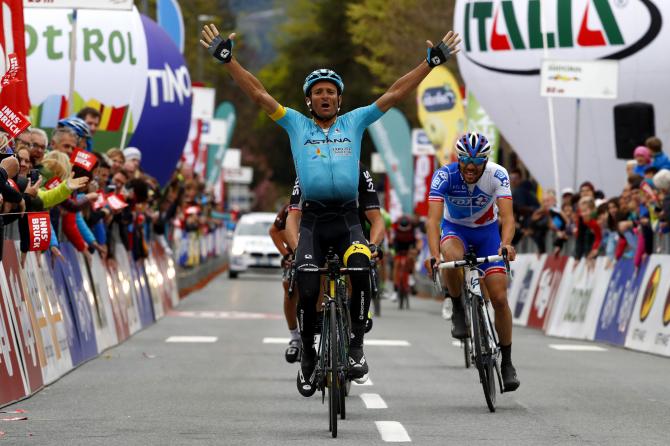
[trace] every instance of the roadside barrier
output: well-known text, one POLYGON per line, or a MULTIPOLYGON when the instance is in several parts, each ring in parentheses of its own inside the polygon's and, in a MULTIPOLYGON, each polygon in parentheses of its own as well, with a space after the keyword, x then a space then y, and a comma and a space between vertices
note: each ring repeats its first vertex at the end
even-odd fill
MULTIPOLYGON (((162 317, 178 304, 180 299, 176 267, 169 251, 158 239, 150 243, 149 258, 136 262, 120 242, 115 249, 116 264, 105 264, 97 252, 88 260, 66 241, 60 244, 64 260, 47 253, 28 252, 24 267, 21 267, 18 241, 4 240, 4 250, 0 270, 0 407, 29 396, 84 362, 97 356, 103 351, 120 343, 162 317)), ((215 260, 221 263, 225 248, 225 234, 222 229, 207 235, 202 241, 191 237, 189 250, 198 261, 188 266, 200 265, 209 276, 207 265, 215 260)))

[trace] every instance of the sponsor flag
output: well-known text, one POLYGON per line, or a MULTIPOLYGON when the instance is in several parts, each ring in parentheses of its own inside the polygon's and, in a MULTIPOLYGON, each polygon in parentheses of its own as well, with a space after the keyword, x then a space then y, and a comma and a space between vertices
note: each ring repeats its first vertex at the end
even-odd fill
POLYGON ((24 131, 30 125, 30 121, 24 118, 20 113, 15 111, 8 105, 3 105, 0 109, 0 126, 4 129, 14 138, 24 131))
POLYGON ((1 77, 0 84, 2 87, 6 87, 12 83, 21 81, 21 79, 17 78, 20 69, 17 55, 14 53, 8 55, 8 65, 6 73, 1 77))
MULTIPOLYGON (((23 0, 0 0, 0 22, 3 26, 0 30, 0 73, 4 74, 11 69, 11 59, 10 66, 6 66, 5 54, 16 55, 16 63, 18 67, 26 67, 26 52, 24 30, 23 0)), ((18 69, 14 78, 15 82, 0 91, 0 104, 9 106, 13 110, 26 116, 29 114, 30 104, 25 69, 18 69)))
POLYGON ((115 194, 112 194, 107 197, 107 202, 112 210, 114 211, 118 211, 128 206, 128 205, 123 198, 119 195, 115 194))
POLYGON ((83 169, 87 172, 91 172, 97 161, 97 157, 93 154, 77 147, 73 152, 71 156, 70 161, 73 166, 79 167, 83 169))
POLYGON ((453 149, 458 136, 465 131, 466 120, 462 94, 455 78, 445 66, 437 66, 431 72, 419 85, 417 92, 417 111, 419 120, 428 137, 436 149, 439 163, 445 164, 450 162, 453 149))
POLYGON ((30 236, 29 245, 29 251, 44 251, 49 248, 51 236, 50 223, 50 218, 48 212, 31 213, 28 218, 29 238, 30 236))
POLYGON ((403 213, 411 214, 413 210, 413 192, 412 188, 414 163, 412 158, 410 128, 406 118, 398 109, 392 108, 368 128, 375 145, 383 160, 388 177, 400 203, 403 213))
POLYGON ((59 177, 54 177, 47 181, 44 186, 46 190, 50 190, 54 189, 60 185, 62 181, 59 177))

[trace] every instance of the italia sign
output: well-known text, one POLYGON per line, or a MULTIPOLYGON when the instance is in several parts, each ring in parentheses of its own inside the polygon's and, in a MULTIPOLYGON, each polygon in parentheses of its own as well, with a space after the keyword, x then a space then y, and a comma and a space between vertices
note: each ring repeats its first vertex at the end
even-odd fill
POLYGON ((656 38, 661 28, 662 21, 660 11, 651 0, 532 0, 517 1, 506 0, 502 1, 465 1, 462 17, 463 42, 466 57, 480 67, 501 73, 527 75, 539 75, 540 67, 533 63, 517 64, 494 63, 490 55, 501 52, 520 53, 530 50, 542 51, 545 46, 549 49, 584 49, 591 58, 618 60, 630 56, 643 48, 656 38), (623 20, 629 13, 645 19, 638 21, 623 20))
MULTIPOLYGON (((576 75, 586 88, 577 95, 562 94, 553 101, 553 106, 560 187, 573 187, 573 171, 578 182, 589 180, 609 196, 619 194, 625 181, 625 160, 616 160, 613 106, 634 101, 653 104, 657 137, 664 141, 670 140, 670 91, 667 87, 667 74, 670 70, 670 59, 666 56, 670 43, 670 27, 664 25, 670 21, 670 0, 456 0, 453 29, 462 36, 461 52, 457 56, 460 73, 467 89, 472 91, 506 140, 543 187, 554 187, 554 179, 550 136, 548 100, 540 95, 541 75, 542 63, 570 62, 573 66, 584 66, 589 63, 611 61, 618 71, 616 86, 606 88, 603 78, 597 78, 596 85, 586 82, 586 74, 576 75), (579 132, 576 136, 576 97, 580 97, 579 132), (580 150, 574 152, 575 143, 580 150)), ((577 81, 561 83, 572 88, 577 81)), ((555 73, 560 78, 566 73, 555 73)))

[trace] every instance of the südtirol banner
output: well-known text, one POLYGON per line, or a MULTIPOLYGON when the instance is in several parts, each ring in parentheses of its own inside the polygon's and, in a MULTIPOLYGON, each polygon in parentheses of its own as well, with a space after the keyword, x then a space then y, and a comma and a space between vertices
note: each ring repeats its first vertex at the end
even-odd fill
POLYGON ((491 145, 491 154, 489 157, 493 162, 498 162, 499 134, 498 130, 493 121, 480 104, 475 95, 468 91, 467 94, 466 116, 467 120, 466 130, 472 132, 476 132, 487 137, 491 145))
MULTIPOLYGON (((666 141, 670 139, 670 89, 666 88, 670 61, 666 55, 670 32, 665 24, 670 18, 670 2, 646 0, 575 0, 485 1, 457 0, 454 15, 454 30, 460 33, 463 40, 458 60, 462 77, 505 137, 541 184, 553 186, 554 180, 551 153, 548 99, 540 96, 540 69, 543 59, 560 60, 616 60, 619 65, 618 95, 616 100, 602 99, 581 99, 578 142, 577 181, 589 180, 608 195, 618 194, 625 181, 625 160, 616 160, 613 107, 619 103, 644 102, 654 105, 657 136, 666 141)), ((575 143, 576 117, 576 99, 557 98, 553 100, 561 187, 572 186, 575 164, 572 153, 575 143)))
POLYGON ((403 113, 396 108, 392 108, 368 128, 374 143, 383 160, 388 177, 399 200, 403 213, 411 214, 413 210, 413 170, 414 166, 411 146, 410 127, 403 113))
MULTIPOLYGON (((123 11, 80 10, 77 16, 76 57, 74 95, 74 111, 89 105, 101 111, 101 122, 94 136, 94 150, 103 152, 109 148, 119 146, 125 119, 130 119, 129 132, 133 133, 141 115, 147 88, 147 44, 138 11, 123 11)), ((58 120, 68 115, 67 99, 69 87, 69 40, 72 10, 25 8, 25 38, 27 58, 27 74, 31 107, 30 114, 33 125, 42 128, 54 128, 58 120)))
POLYGON ((26 8, 65 8, 100 9, 107 9, 130 10, 133 6, 133 0, 23 0, 24 6, 26 8))
POLYGON ((466 122, 463 100, 458 84, 455 78, 445 66, 437 66, 431 72, 420 84, 417 90, 417 113, 422 126, 437 151, 436 155, 440 164, 450 163, 452 150, 459 135, 464 131, 466 122))

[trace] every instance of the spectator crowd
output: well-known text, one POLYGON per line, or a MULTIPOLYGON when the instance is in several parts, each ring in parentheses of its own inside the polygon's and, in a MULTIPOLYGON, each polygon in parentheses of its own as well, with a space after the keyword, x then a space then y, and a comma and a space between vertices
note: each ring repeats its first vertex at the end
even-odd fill
MULTIPOLYGON (((97 109, 86 107, 74 116, 60 120, 49 136, 43 129, 32 127, 12 139, 0 131, 0 240, 10 239, 19 240, 23 263, 30 248, 29 218, 32 213, 48 212, 50 219, 50 252, 54 258, 63 258, 59 248, 62 241, 67 240, 88 258, 96 250, 107 263, 115 263, 115 246, 121 243, 136 261, 147 257, 149 241, 156 236, 168 242, 170 247, 174 247, 183 241, 211 233, 223 223, 213 217, 214 205, 214 194, 206 189, 203 179, 189 166, 180 166, 164 188, 142 169, 142 152, 136 147, 112 148, 104 152, 95 150, 93 141, 101 116, 97 109)), ((190 255, 182 264, 187 267, 199 262, 190 255)), ((209 255, 199 250, 200 257, 209 255)))
POLYGON ((521 169, 510 170, 510 177, 517 228, 515 243, 519 243, 524 238, 532 240, 539 253, 561 253, 571 255, 578 259, 585 258, 592 259, 599 255, 605 255, 612 261, 627 258, 633 259, 638 266, 646 256, 659 249, 658 240, 670 231, 670 160, 662 150, 662 141, 656 137, 648 137, 643 146, 638 146, 634 151, 634 159, 627 162, 625 172, 627 180, 618 196, 607 197, 590 182, 583 182, 577 191, 567 188, 562 190, 559 198, 554 190, 546 190, 539 194, 531 181, 523 179, 521 169))

